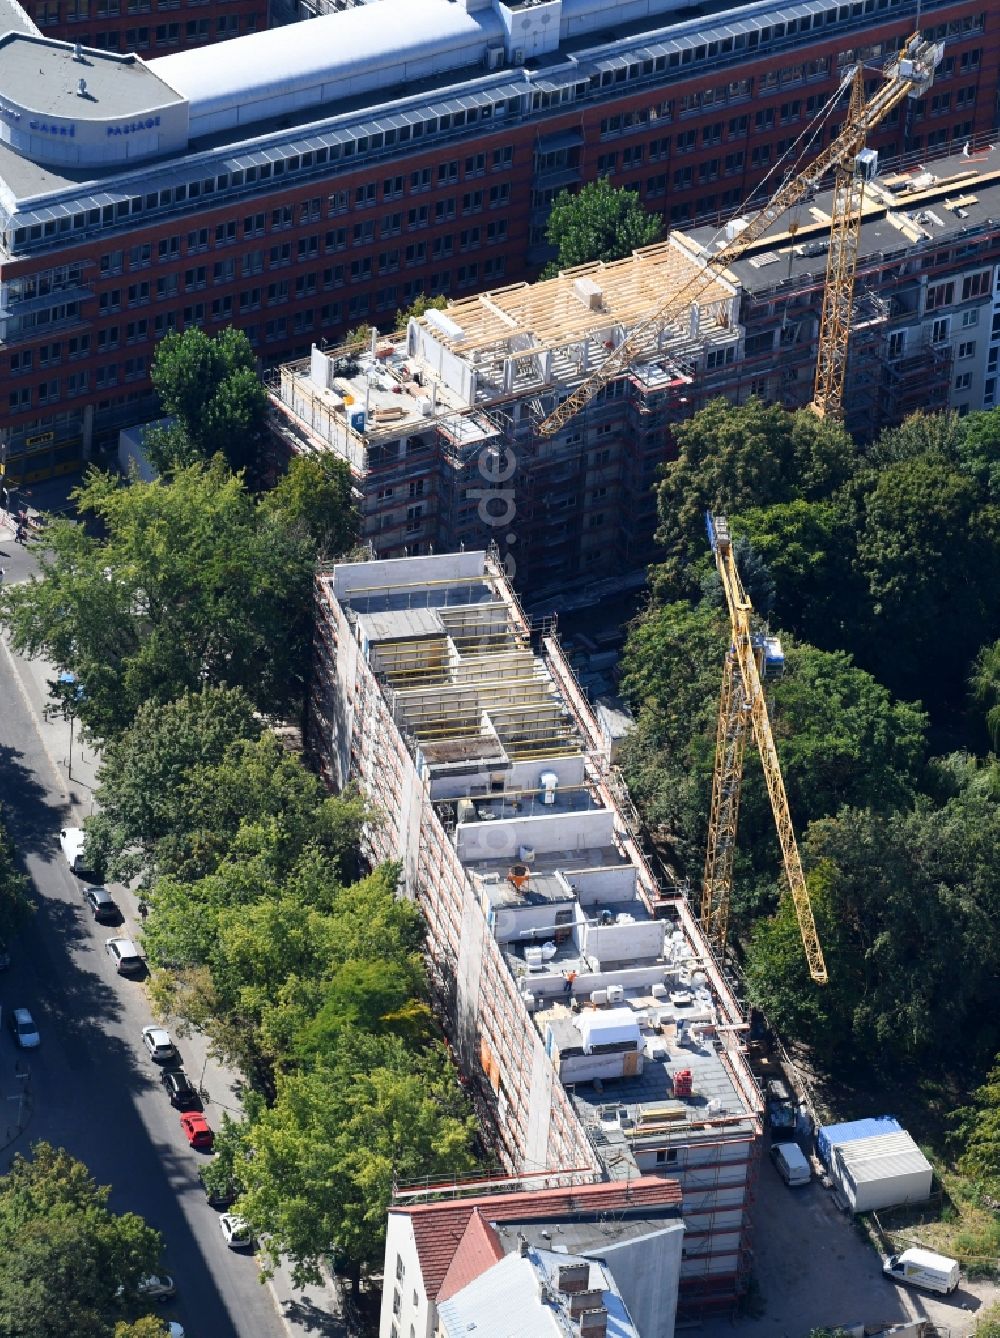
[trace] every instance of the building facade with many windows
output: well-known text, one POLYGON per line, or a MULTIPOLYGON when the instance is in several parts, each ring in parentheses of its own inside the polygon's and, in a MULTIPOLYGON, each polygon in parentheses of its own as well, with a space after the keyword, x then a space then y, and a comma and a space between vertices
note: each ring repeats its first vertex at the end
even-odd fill
MULTIPOLYGON (((376 0, 371 4, 210 48, 181 51, 146 62, 11 30, 0 41, 5 107, 0 122, 0 374, 8 396, 2 408, 11 473, 24 479, 75 466, 92 447, 150 411, 148 369, 156 343, 170 328, 242 326, 267 364, 308 353, 311 344, 367 322, 386 328, 420 292, 460 295, 529 276, 543 259, 546 211, 557 192, 603 175, 634 189, 672 225, 731 215, 766 178, 860 57, 876 66, 896 49, 916 23, 917 0, 766 0, 696 15, 668 0, 650 0, 639 16, 606 0, 551 0, 535 6, 497 0, 376 0), (39 79, 20 81, 38 57, 39 79)), ((973 137, 993 126, 1000 61, 1000 18, 974 0, 923 0, 921 26, 947 43, 933 95, 883 127, 875 144, 890 155, 973 137)))

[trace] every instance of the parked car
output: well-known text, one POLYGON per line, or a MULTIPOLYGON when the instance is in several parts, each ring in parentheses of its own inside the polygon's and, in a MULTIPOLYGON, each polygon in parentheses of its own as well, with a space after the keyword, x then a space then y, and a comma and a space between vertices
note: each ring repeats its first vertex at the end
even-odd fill
POLYGON ((168 1275, 149 1275, 140 1279, 136 1289, 140 1297, 161 1301, 171 1298, 176 1294, 176 1285, 173 1278, 168 1275))
POLYGON ((75 827, 68 827, 60 830, 60 847, 71 871, 81 877, 91 871, 88 867, 85 851, 86 837, 83 829, 75 827))
POLYGON ((117 972, 121 975, 138 975, 144 971, 144 962, 135 943, 130 939, 123 937, 114 937, 105 941, 106 950, 116 966, 117 972))
POLYGON ((219 1221, 224 1239, 229 1248, 235 1250, 252 1248, 253 1241, 249 1225, 246 1220, 238 1215, 225 1212, 220 1215, 219 1221))
POLYGON ((202 1185, 205 1192, 207 1201, 210 1206, 218 1210, 226 1210, 231 1206, 237 1197, 237 1190, 232 1184, 228 1184, 222 1189, 213 1188, 206 1184, 202 1175, 202 1185))
MULTIPOLYGON (((164 1301, 176 1295, 176 1285, 172 1277, 165 1275, 153 1275, 142 1276, 136 1284, 135 1291, 140 1298, 158 1301, 164 1301)), ((125 1289, 122 1285, 118 1287, 116 1295, 120 1301, 125 1297, 125 1289)))
POLYGON ((201 1103, 197 1092, 190 1082, 184 1071, 180 1069, 165 1069, 160 1076, 163 1085, 173 1106, 179 1110, 199 1109, 201 1103))
POLYGON ((180 1120, 181 1126, 190 1145, 199 1150, 210 1151, 214 1144, 214 1133, 204 1115, 199 1112, 186 1112, 181 1115, 180 1120))
POLYGON ((8 1012, 8 1024, 18 1046, 23 1049, 34 1049, 40 1045, 40 1036, 35 1023, 29 1010, 25 1008, 14 1008, 8 1012))
POLYGON ((84 900, 90 908, 96 921, 101 922, 118 923, 121 918, 121 914, 115 901, 105 888, 97 886, 87 886, 84 890, 84 900))
POLYGON ((153 1025, 148 1025, 142 1029, 143 1042, 151 1058, 156 1062, 165 1063, 174 1060, 178 1057, 178 1052, 168 1033, 164 1028, 153 1025))

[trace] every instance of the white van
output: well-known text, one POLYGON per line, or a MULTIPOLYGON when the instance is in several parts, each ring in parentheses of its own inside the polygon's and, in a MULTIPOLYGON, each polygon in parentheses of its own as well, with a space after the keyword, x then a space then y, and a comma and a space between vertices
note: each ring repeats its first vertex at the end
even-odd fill
POLYGON ((888 1257, 883 1262, 883 1272, 895 1282, 904 1283, 942 1294, 949 1294, 957 1288, 960 1276, 960 1267, 957 1261, 921 1248, 909 1248, 900 1254, 888 1257))
POLYGON ((60 846, 71 871, 78 874, 89 872, 86 868, 84 856, 85 844, 85 833, 83 829, 75 827, 69 827, 60 830, 60 846))
POLYGON ((811 1168, 808 1160, 795 1142, 779 1142, 771 1145, 770 1155, 780 1175, 787 1185, 796 1186, 808 1184, 811 1179, 811 1168))

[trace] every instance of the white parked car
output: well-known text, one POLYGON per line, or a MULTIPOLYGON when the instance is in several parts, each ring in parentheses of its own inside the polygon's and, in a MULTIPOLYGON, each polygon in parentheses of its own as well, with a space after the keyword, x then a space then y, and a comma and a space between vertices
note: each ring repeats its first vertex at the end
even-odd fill
POLYGON ((249 1225, 243 1218, 236 1214, 222 1213, 219 1219, 222 1232, 225 1240, 230 1249, 248 1249, 252 1247, 252 1238, 249 1225))
POLYGON ((8 1016, 9 1025, 13 1036, 18 1046, 23 1049, 34 1049, 40 1045, 40 1036, 36 1025, 29 1010, 25 1008, 14 1008, 9 1011, 8 1016))
POLYGON ((168 1062, 177 1058, 177 1050, 168 1033, 164 1028, 153 1025, 149 1025, 142 1029, 143 1042, 150 1056, 154 1061, 163 1063, 168 1062))
POLYGON ((105 941, 106 950, 116 966, 118 973, 122 975, 141 974, 144 969, 144 962, 135 943, 130 939, 123 937, 114 937, 105 941))

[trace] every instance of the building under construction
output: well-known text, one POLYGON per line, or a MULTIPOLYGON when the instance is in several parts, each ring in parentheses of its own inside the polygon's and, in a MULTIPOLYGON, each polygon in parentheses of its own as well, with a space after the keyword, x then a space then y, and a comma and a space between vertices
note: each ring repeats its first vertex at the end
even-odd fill
POLYGON ((497 545, 522 588, 552 589, 580 576, 592 578, 636 568, 653 557, 656 476, 671 451, 671 426, 722 387, 742 348, 737 284, 705 275, 703 259, 677 236, 616 263, 585 265, 534 285, 522 284, 459 301, 410 321, 404 337, 374 340, 368 349, 314 350, 311 360, 283 367, 273 397, 277 429, 294 450, 331 450, 350 463, 360 498, 364 536, 385 557, 497 545), (658 300, 677 293, 679 317, 651 335, 637 359, 562 432, 545 440, 537 424, 639 324, 658 300))
POLYGON ((762 1102, 744 1053, 745 1025, 736 1001, 681 892, 660 885, 637 842, 626 792, 608 760, 608 745, 548 625, 528 622, 495 555, 469 552, 338 565, 318 580, 317 660, 311 709, 311 746, 332 786, 357 781, 375 810, 362 839, 369 861, 399 860, 402 888, 424 912, 431 986, 476 1103, 485 1137, 508 1175, 548 1174, 551 1184, 625 1182, 657 1172, 680 1183, 685 1231, 681 1270, 681 1307, 690 1310, 733 1301, 749 1274, 749 1214, 760 1150, 762 1102))
MULTIPOLYGON (((844 402, 846 427, 862 441, 917 410, 953 409, 961 414, 996 406, 1000 341, 1000 293, 996 267, 1000 257, 1000 150, 987 144, 977 151, 968 145, 957 154, 878 176, 866 185, 844 402)), ((820 313, 826 271, 831 201, 825 192, 778 223, 731 265, 729 273, 741 292, 740 323, 746 335, 741 354, 728 371, 724 394, 738 402, 752 393, 795 409, 812 399, 820 313)), ((712 229, 690 234, 707 257, 720 241, 712 229)))
MULTIPOLYGON (((706 260, 727 238, 711 228, 678 235, 617 263, 583 266, 534 285, 521 284, 452 303, 411 322, 403 334, 358 348, 315 349, 311 359, 283 367, 273 389, 275 426, 289 449, 334 452, 352 466, 362 517, 362 537, 383 557, 498 545, 520 589, 533 594, 638 569, 655 557, 655 484, 660 466, 674 454, 673 427, 715 395, 740 403, 753 394, 794 409, 812 398, 830 216, 830 197, 821 193, 784 218, 719 276, 705 271, 706 260), (673 295, 677 298, 672 319, 654 331, 626 372, 609 381, 581 412, 550 437, 538 425, 653 309, 673 295)), ((846 426, 864 440, 918 408, 968 411, 995 406, 1000 348, 1000 221, 1000 153, 988 146, 875 178, 866 189, 845 395, 846 426)))

